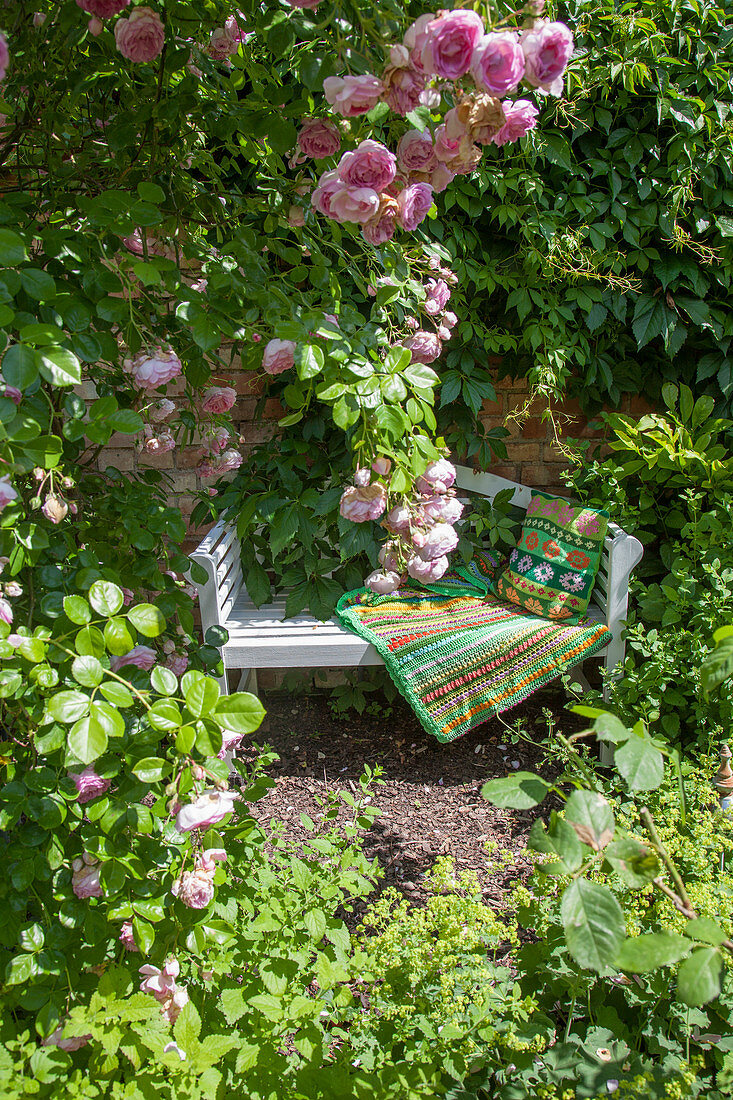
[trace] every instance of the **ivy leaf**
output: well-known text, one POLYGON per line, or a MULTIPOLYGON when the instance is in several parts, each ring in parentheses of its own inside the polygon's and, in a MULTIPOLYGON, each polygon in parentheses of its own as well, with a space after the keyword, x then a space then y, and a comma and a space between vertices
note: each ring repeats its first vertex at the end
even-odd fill
POLYGON ((605 975, 612 973, 613 967, 609 964, 616 956, 625 937, 625 923, 622 909, 609 888, 581 878, 572 883, 563 894, 561 905, 561 916, 567 944, 571 954, 580 967, 605 975))

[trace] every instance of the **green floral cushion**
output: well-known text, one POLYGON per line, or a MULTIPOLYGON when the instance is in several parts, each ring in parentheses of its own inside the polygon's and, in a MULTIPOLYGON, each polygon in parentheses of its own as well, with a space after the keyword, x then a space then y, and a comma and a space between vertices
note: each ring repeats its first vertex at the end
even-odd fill
POLYGON ((607 512, 571 504, 567 500, 536 491, 528 507, 520 539, 504 569, 492 582, 492 591, 502 599, 519 605, 537 615, 550 619, 576 622, 586 611, 600 563, 609 517, 607 512))

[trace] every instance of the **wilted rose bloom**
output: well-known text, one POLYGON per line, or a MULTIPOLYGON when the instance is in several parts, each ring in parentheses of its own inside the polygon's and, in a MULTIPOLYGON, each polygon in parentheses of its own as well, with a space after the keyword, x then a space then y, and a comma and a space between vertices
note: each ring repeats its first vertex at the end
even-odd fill
POLYGON ((365 113, 375 106, 384 90, 382 81, 372 75, 354 76, 350 75, 345 77, 329 77, 324 80, 323 88, 326 99, 336 112, 345 117, 354 117, 365 113))
POLYGON ((4 622, 9 625, 13 623, 13 612, 10 603, 5 599, 0 597, 0 621, 4 622))
MULTIPOLYGON (((361 232, 364 239, 369 243, 376 247, 380 246, 393 238, 395 231, 399 209, 398 202, 384 192, 380 197, 380 205, 376 215, 363 225, 361 232)), ((376 291, 372 294, 373 287, 368 292, 371 296, 375 296, 376 291)))
POLYGON ((168 995, 175 987, 175 979, 179 976, 180 966, 176 958, 169 958, 161 969, 150 964, 146 964, 139 968, 139 973, 143 975, 139 990, 153 995, 156 999, 160 999, 168 995))
POLYGON ((125 9, 129 4, 131 0, 76 0, 79 7, 86 12, 101 19, 105 19, 110 18, 125 9))
POLYGON ((339 162, 338 171, 341 178, 347 186, 355 188, 370 188, 378 192, 384 191, 394 179, 396 174, 396 158, 383 144, 368 138, 359 144, 355 150, 345 153, 339 162))
POLYGON ((452 329, 457 323, 458 319, 456 315, 452 312, 446 311, 443 316, 443 324, 452 329))
POLYGON ((418 555, 414 555, 409 561, 407 567, 408 574, 414 579, 427 584, 433 583, 441 578, 449 567, 449 561, 447 557, 443 556, 430 561, 426 561, 418 555))
POLYGON ((425 518, 433 523, 441 522, 449 524, 454 524, 461 518, 464 508, 463 504, 456 497, 448 495, 434 495, 423 499, 422 508, 425 518))
POLYGON ((65 1024, 61 1023, 49 1036, 41 1040, 41 1047, 55 1046, 61 1050, 67 1052, 73 1052, 80 1049, 87 1044, 92 1037, 91 1034, 78 1037, 63 1038, 65 1024))
POLYGON ((355 486, 360 487, 364 487, 370 484, 371 478, 371 471, 367 468, 360 468, 356 470, 353 478, 355 486))
POLYGON ((171 349, 165 349, 158 347, 151 353, 141 352, 133 359, 124 359, 123 366, 125 371, 131 375, 138 386, 144 389, 150 390, 157 389, 182 373, 182 365, 176 353, 171 349))
POLYGON ((560 95, 562 91, 562 78, 573 51, 574 45, 572 31, 562 22, 546 22, 521 36, 521 44, 525 60, 524 80, 534 87, 538 87, 554 95, 560 95))
POLYGON ((219 759, 224 759, 227 753, 235 751, 245 735, 226 730, 222 730, 222 747, 217 755, 219 759))
POLYGON ((437 164, 432 138, 429 131, 410 130, 405 133, 400 140, 397 149, 397 160, 401 169, 406 172, 430 172, 437 164))
POLYGON ((486 34, 479 42, 474 51, 471 64, 471 73, 476 84, 485 91, 495 96, 505 95, 516 90, 524 72, 524 55, 516 33, 508 32, 486 34))
POLYGON ((461 143, 458 154, 447 166, 457 175, 469 175, 474 171, 480 162, 482 157, 482 149, 477 145, 466 141, 461 143))
POLYGON ((419 492, 432 495, 443 493, 453 486, 456 476, 456 470, 454 465, 446 459, 442 458, 429 464, 422 476, 416 480, 416 487, 419 492))
POLYGON ((144 671, 149 671, 155 664, 157 660, 157 653, 151 648, 144 645, 137 645, 125 655, 119 656, 112 656, 110 659, 110 666, 113 672, 117 672, 121 668, 128 666, 133 666, 144 671))
POLYGON ((338 222, 366 223, 378 212, 380 205, 380 196, 376 191, 370 188, 364 188, 346 187, 342 182, 340 189, 333 194, 330 204, 330 216, 338 222))
POLYGON ((404 341, 404 345, 412 352, 412 362, 427 364, 434 362, 441 355, 442 347, 440 339, 436 333, 423 330, 418 330, 415 334, 404 341))
POLYGON ((488 143, 505 122, 505 118, 501 103, 496 97, 481 93, 462 98, 456 107, 447 112, 445 119, 446 133, 448 137, 459 141, 458 155, 448 164, 455 170, 461 170, 455 167, 456 160, 466 159, 471 150, 471 141, 484 145, 488 143))
POLYGON ((401 577, 397 572, 389 571, 380 571, 378 570, 371 573, 365 580, 365 585, 373 592, 377 594, 390 594, 398 590, 401 584, 401 577))
POLYGON ((0 477, 0 511, 6 507, 10 503, 17 498, 18 494, 11 484, 9 479, 6 475, 5 477, 0 477))
POLYGON ((287 217, 288 224, 292 227, 302 227, 305 223, 305 212, 302 207, 295 204, 290 206, 287 217))
POLYGON ((518 140, 528 132, 536 127, 539 112, 536 107, 529 99, 519 99, 514 101, 506 99, 502 103, 506 121, 499 131, 492 138, 493 143, 499 147, 518 140))
POLYGON ((123 923, 120 930, 119 939, 126 951, 130 952, 139 953, 139 949, 136 944, 134 938, 132 922, 128 920, 123 923))
POLYGON ((272 339, 266 344, 263 355, 263 368, 268 374, 277 375, 294 366, 294 355, 296 348, 296 342, 289 340, 272 339))
POLYGON ((14 581, 12 581, 5 584, 5 594, 11 598, 16 598, 22 595, 23 589, 21 585, 14 581))
POLYGON ((451 296, 451 292, 446 282, 442 280, 437 280, 432 278, 428 280, 426 287, 426 301, 425 308, 427 313, 432 316, 437 314, 444 308, 451 296))
POLYGON ((147 453, 153 455, 160 455, 169 452, 175 448, 176 442, 171 430, 167 428, 155 435, 150 427, 146 425, 145 434, 144 448, 147 453))
POLYGON ((356 523, 365 522, 378 519, 384 512, 387 504, 387 492, 384 486, 378 482, 364 487, 350 486, 344 491, 340 501, 340 514, 345 518, 356 523))
POLYGON ((161 53, 165 39, 165 32, 163 24, 158 14, 149 8, 140 6, 134 9, 128 17, 118 19, 114 28, 116 47, 123 56, 135 63, 143 63, 152 61, 161 53))
POLYGON ((237 394, 234 388, 227 386, 222 387, 217 386, 207 388, 203 393, 202 410, 209 413, 218 414, 227 412, 234 406, 237 394))
POLYGON ((304 120, 297 137, 298 145, 304 155, 314 159, 323 159, 333 155, 339 150, 341 142, 340 133, 336 125, 323 119, 314 118, 304 120))
POLYGON ((153 403, 148 407, 147 412, 148 419, 154 423, 159 423, 165 420, 175 411, 176 407, 175 403, 169 399, 162 399, 153 403))
POLYGON ((238 42, 235 42, 225 28, 216 28, 212 33, 206 51, 209 57, 215 60, 224 60, 238 51, 238 42))
POLYGON ((246 30, 245 18, 242 12, 237 12, 236 15, 230 15, 225 22, 225 28, 232 41, 238 44, 247 42, 252 37, 252 33, 246 30))
POLYGON ((176 829, 180 832, 185 832, 195 828, 207 828, 211 825, 216 824, 234 810, 234 802, 240 797, 236 792, 230 791, 205 790, 193 801, 183 807, 176 816, 176 829))
POLYGON ((452 181, 455 177, 455 173, 444 164, 439 164, 431 173, 429 182, 435 193, 442 193, 452 181))
POLYGON ((230 440, 230 436, 228 428, 224 426, 220 426, 209 430, 205 434, 205 440, 208 452, 214 455, 220 455, 226 450, 230 440))
POLYGON ((445 122, 440 124, 435 131, 434 150, 437 159, 444 163, 448 163, 454 159, 459 153, 460 135, 455 138, 448 135, 445 122))
POLYGON ((188 668, 189 660, 187 654, 176 654, 169 655, 163 664, 177 676, 183 675, 188 668))
POLYGON ((124 606, 130 606, 133 602, 135 597, 134 592, 130 589, 122 586, 123 598, 123 602, 124 606))
POLYGON ((391 541, 383 545, 379 551, 378 558, 383 567, 385 572, 394 572, 399 573, 398 544, 391 541))
POLYGON ((403 38, 404 45, 409 52, 410 60, 419 72, 424 72, 424 67, 422 55, 428 41, 430 24, 435 20, 436 16, 432 13, 426 13, 418 18, 408 29, 403 38))
POLYGON ((420 182, 406 187, 400 193, 397 199, 399 209, 398 222, 405 231, 413 231, 424 219, 433 202, 433 194, 432 187, 428 184, 420 182))
POLYGON ((226 853, 224 849, 207 849, 197 858, 192 871, 184 871, 171 887, 171 892, 190 908, 201 909, 209 905, 214 896, 214 888, 213 881, 216 862, 226 860, 226 853))
POLYGON ((337 170, 331 169, 323 174, 311 196, 311 205, 320 213, 328 217, 333 217, 331 210, 331 203, 333 196, 343 188, 343 183, 337 170))
POLYGON ((315 10, 320 2, 320 0, 286 0, 293 7, 300 9, 311 10, 315 10))
POLYGON ((447 12, 432 20, 426 28, 426 44, 421 53, 423 64, 426 70, 450 80, 457 80, 468 71, 475 48, 484 34, 484 25, 479 15, 472 11, 463 8, 447 12))
POLYGON ((390 459, 384 456, 379 456, 371 463, 371 470, 379 476, 386 477, 390 472, 392 464, 390 459))
POLYGON ((385 90, 383 97, 390 109, 401 116, 405 117, 421 103, 421 98, 425 85, 425 78, 419 70, 410 63, 397 65, 393 64, 388 66, 383 75, 383 82, 385 90))
POLYGON ((22 400, 22 391, 16 387, 9 385, 0 376, 0 395, 13 402, 16 406, 19 405, 22 400))
POLYGON ((73 780, 78 792, 78 803, 83 804, 88 802, 107 791, 110 785, 110 780, 99 776, 92 765, 88 765, 81 773, 69 772, 69 777, 73 780))
POLYGON ((458 536, 453 527, 449 523, 439 522, 426 532, 423 544, 418 551, 420 557, 426 561, 433 561, 446 555, 453 551, 458 543, 458 536))
POLYGON ((49 521, 55 524, 59 524, 64 519, 68 512, 69 508, 66 502, 52 493, 48 493, 42 507, 42 513, 49 521))
POLYGON ((96 860, 85 852, 82 857, 74 860, 72 864, 72 888, 77 898, 82 900, 92 897, 103 897, 100 881, 100 866, 96 860))

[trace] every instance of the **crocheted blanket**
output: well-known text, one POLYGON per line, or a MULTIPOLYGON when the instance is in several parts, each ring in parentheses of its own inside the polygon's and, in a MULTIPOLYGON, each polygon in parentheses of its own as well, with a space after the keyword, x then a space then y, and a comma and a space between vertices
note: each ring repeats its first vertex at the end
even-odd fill
POLYGON ((451 570, 435 585, 405 587, 394 595, 378 596, 363 588, 347 593, 339 601, 336 612, 344 625, 376 646, 394 682, 418 716, 425 730, 444 743, 463 735, 490 718, 514 706, 572 666, 608 644, 612 636, 606 626, 583 619, 575 626, 545 619, 504 602, 488 592, 489 583, 501 564, 493 554, 484 551, 467 566, 451 570))

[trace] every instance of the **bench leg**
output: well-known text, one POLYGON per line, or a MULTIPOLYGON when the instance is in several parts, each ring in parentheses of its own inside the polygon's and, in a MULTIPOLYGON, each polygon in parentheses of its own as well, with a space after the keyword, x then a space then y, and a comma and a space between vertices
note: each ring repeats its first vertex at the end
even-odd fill
POLYGON ((237 691, 246 691, 256 695, 258 694, 258 688, 257 671, 254 667, 247 669, 243 669, 240 678, 237 691))

